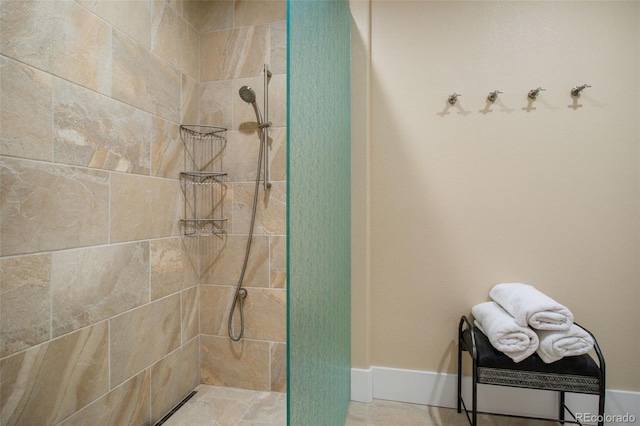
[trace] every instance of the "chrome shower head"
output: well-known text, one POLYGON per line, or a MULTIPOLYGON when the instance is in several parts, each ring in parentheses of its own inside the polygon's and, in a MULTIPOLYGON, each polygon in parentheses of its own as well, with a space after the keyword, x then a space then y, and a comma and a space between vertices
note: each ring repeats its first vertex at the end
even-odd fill
POLYGON ((243 101, 247 102, 248 103, 254 103, 256 99, 256 95, 254 91, 251 87, 247 86, 242 86, 239 91, 239 94, 243 101))

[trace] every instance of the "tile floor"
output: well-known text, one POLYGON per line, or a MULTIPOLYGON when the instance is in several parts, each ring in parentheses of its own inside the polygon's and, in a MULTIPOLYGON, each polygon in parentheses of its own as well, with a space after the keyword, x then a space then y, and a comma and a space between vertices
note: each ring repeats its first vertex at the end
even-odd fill
POLYGON ((206 385, 200 385, 195 389, 197 393, 166 421, 161 426, 264 426, 271 425, 286 426, 286 393, 275 393, 206 385))
MULTIPOLYGON (((367 404, 363 403, 351 402, 347 419, 346 426, 468 426, 469 422, 463 412, 458 414, 455 409, 382 400, 375 400, 367 404)), ((478 423, 483 426, 547 426, 556 425, 558 423, 505 417, 501 416, 479 415, 478 423)))
MULTIPOLYGON (((166 426, 286 426, 286 394, 265 392, 223 387, 201 385, 194 389, 198 392, 162 425, 166 426)), ((351 402, 345 426, 467 426, 468 422, 464 414, 459 414, 453 409, 381 400, 375 400, 368 404, 351 402)), ((478 422, 484 426, 546 426, 555 425, 557 423, 495 416, 481 415, 478 422)), ((341 425, 308 425, 312 426, 343 426, 341 425)))

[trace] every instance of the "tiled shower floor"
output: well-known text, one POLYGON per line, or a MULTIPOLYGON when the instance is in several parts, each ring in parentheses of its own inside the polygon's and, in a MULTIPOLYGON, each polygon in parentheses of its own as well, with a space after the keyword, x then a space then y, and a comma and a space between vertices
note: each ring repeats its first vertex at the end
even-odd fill
POLYGON ((286 426, 286 394, 248 390, 233 388, 203 385, 199 385, 196 389, 197 393, 166 421, 162 426, 262 426, 271 425, 286 426))
MULTIPOLYGON (((286 394, 265 392, 213 386, 201 385, 194 389, 198 392, 162 425, 166 426, 286 426, 286 394)), ((453 409, 381 400, 375 400, 368 404, 351 402, 345 426, 467 426, 468 422, 464 414, 459 414, 453 409)), ((479 419, 479 423, 486 426, 541 426, 553 425, 557 423, 483 415, 479 419)), ((342 425, 312 425, 316 426, 344 426, 342 425)))

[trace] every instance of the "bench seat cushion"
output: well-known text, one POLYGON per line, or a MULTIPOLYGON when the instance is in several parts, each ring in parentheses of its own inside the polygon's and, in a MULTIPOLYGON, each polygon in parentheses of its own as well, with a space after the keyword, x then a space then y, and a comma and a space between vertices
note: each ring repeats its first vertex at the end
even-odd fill
MULTIPOLYGON (((601 370, 591 356, 587 355, 565 357, 553 363, 547 364, 535 353, 521 362, 516 363, 506 355, 493 347, 488 339, 478 328, 474 327, 474 331, 477 353, 478 383, 561 391, 594 394, 600 394, 600 384, 601 370)), ((470 329, 464 329, 462 338, 467 349, 472 347, 470 329)))

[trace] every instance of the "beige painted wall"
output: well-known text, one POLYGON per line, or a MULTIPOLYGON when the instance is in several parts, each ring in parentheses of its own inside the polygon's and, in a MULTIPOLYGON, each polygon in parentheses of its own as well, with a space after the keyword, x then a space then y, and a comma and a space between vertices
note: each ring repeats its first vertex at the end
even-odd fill
POLYGON ((353 367, 383 366, 431 371, 454 372, 457 320, 475 304, 487 300, 490 288, 498 282, 528 282, 570 308, 578 321, 596 334, 608 363, 608 388, 640 391, 640 372, 637 367, 640 348, 639 222, 640 30, 640 2, 474 2, 372 1, 369 22, 367 6, 353 7, 356 34, 354 44, 363 54, 354 58, 354 98, 370 102, 370 109, 354 101, 354 155, 362 154, 366 157, 354 160, 354 210, 368 204, 362 222, 354 225, 354 249, 366 251, 354 256, 353 329, 353 367), (584 82, 591 85, 576 102, 571 98, 569 89, 584 82), (540 85, 546 89, 535 102, 527 102, 527 92, 540 85), (494 105, 485 101, 489 91, 504 90, 494 105), (446 98, 454 92, 462 94, 457 105, 449 106, 446 98), (362 85, 362 68, 370 72, 370 82, 362 85), (364 226, 369 232, 366 238, 357 235, 364 226))

